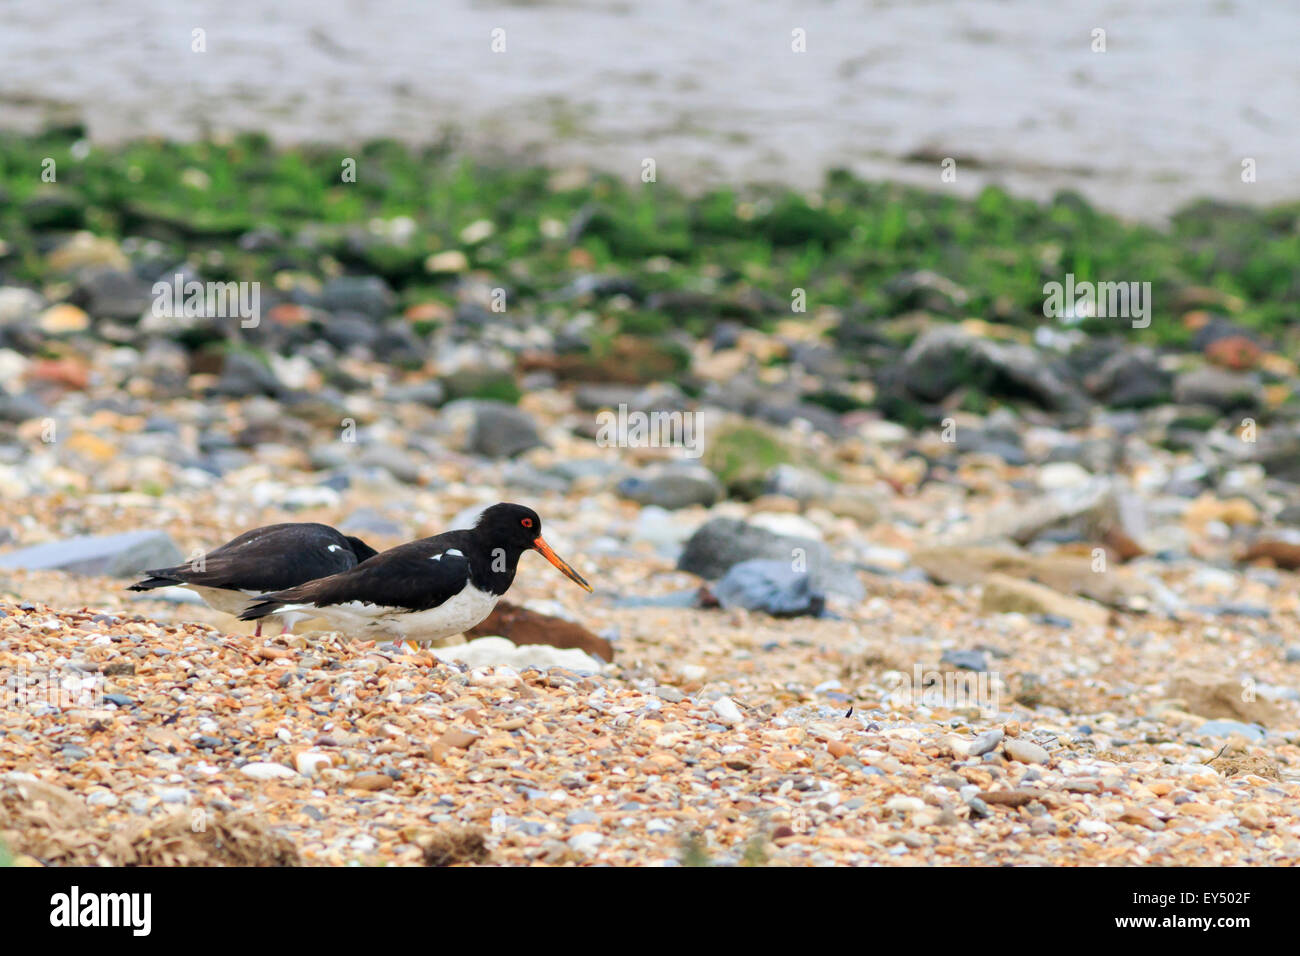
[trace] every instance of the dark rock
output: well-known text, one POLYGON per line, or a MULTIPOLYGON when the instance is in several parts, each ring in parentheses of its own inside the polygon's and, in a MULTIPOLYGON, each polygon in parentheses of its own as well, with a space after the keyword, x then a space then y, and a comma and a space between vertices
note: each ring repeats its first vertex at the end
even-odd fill
POLYGON ((1096 400, 1113 407, 1146 407, 1169 402, 1172 396, 1172 375, 1160 368, 1154 352, 1145 348, 1137 348, 1116 353, 1096 370, 1084 378, 1083 385, 1096 400))
POLYGON ((785 563, 792 568, 797 568, 796 562, 805 562, 812 588, 819 593, 834 592, 859 600, 863 594, 863 588, 852 568, 834 560, 828 547, 820 541, 779 534, 734 519, 716 518, 701 526, 687 542, 676 566, 681 570, 688 571, 710 580, 721 578, 732 566, 751 559, 767 559, 785 563))
POLYGON ((392 313, 396 301, 393 292, 382 278, 375 276, 340 276, 327 282, 321 292, 321 306, 331 312, 349 312, 360 313, 374 319, 383 319, 392 313))
POLYGON ((809 573, 792 570, 790 561, 755 559, 741 562, 732 566, 712 588, 713 594, 724 608, 738 607, 766 612, 776 617, 818 616, 823 613, 826 598, 812 586, 809 573))
POLYGON ((356 347, 370 348, 380 336, 380 328, 373 320, 358 312, 338 312, 329 317, 323 324, 319 334, 330 344, 343 352, 356 347))
POLYGON ((957 326, 943 326, 924 333, 904 354, 899 371, 900 382, 912 394, 925 401, 939 402, 961 387, 973 388, 984 394, 1010 400, 1022 400, 1052 411, 1078 414, 1087 407, 1087 399, 1073 383, 1052 367, 1038 351, 1027 345, 997 342, 976 337, 957 326))
POLYGON ((285 389, 269 366, 255 355, 241 351, 231 351, 226 354, 218 382, 212 387, 215 394, 243 397, 261 394, 272 396, 280 396, 285 389))
POLYGON ((427 343, 405 322, 399 321, 384 325, 370 346, 376 357, 381 360, 402 368, 417 369, 423 365, 428 351, 427 343))
POLYGON ((69 300, 84 309, 91 317, 124 321, 136 321, 152 309, 153 297, 150 284, 138 278, 134 273, 107 268, 87 270, 78 276, 74 291, 69 300))

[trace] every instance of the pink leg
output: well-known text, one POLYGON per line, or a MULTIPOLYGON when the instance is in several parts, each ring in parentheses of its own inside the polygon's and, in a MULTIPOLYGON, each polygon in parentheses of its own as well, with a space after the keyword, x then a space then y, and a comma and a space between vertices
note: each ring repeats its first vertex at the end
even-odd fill
POLYGON ((255 637, 260 637, 262 629, 262 621, 259 619, 257 622, 255 632, 255 637))

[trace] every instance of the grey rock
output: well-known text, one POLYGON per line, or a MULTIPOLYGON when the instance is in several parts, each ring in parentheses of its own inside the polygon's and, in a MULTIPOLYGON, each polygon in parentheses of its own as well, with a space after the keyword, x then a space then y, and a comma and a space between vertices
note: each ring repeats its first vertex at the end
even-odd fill
POLYGON ((696 505, 711 506, 721 499, 723 492, 721 484, 711 472, 701 467, 688 468, 667 468, 642 476, 631 476, 619 482, 616 489, 619 495, 643 505, 653 505, 671 510, 675 510, 696 505))
POLYGON ((993 751, 1004 738, 1004 732, 998 728, 980 733, 971 743, 968 751, 971 756, 980 757, 993 751))
POLYGON ((375 319, 382 319, 390 314, 396 301, 392 291, 383 279, 375 276, 341 276, 327 282, 321 292, 321 304, 326 310, 359 313, 375 319))
POLYGON ((369 468, 381 468, 389 472, 396 479, 407 484, 417 484, 420 479, 419 463, 409 451, 389 445, 375 444, 366 448, 360 458, 360 465, 369 468))
POLYGON ((756 559, 734 564, 713 588, 713 592, 724 608, 738 607, 763 611, 777 617, 818 616, 824 611, 825 596, 813 587, 808 573, 792 570, 791 561, 756 559))
POLYGON ((530 449, 544 445, 535 423, 531 416, 521 410, 502 402, 479 401, 474 404, 475 416, 467 441, 467 451, 492 458, 512 457, 530 449))
POLYGON ((144 569, 179 564, 185 557, 167 533, 158 531, 135 531, 103 536, 85 536, 37 545, 0 555, 0 567, 20 568, 28 570, 59 570, 75 574, 131 577, 144 569))
POLYGON ((1121 446, 1116 442, 1104 439, 1090 439, 1082 441, 1071 441, 1053 447, 1045 457, 1044 464, 1059 463, 1074 463, 1095 474, 1106 474, 1112 472, 1117 467, 1121 454, 1121 446))
POLYGON ((624 470, 624 466, 616 462, 595 458, 559 461, 548 467, 546 472, 564 480, 567 485, 579 480, 588 479, 607 479, 624 470))
POLYGON ((1228 719, 1218 719, 1209 721, 1199 726, 1195 732, 1198 736, 1217 737, 1224 738, 1234 736, 1240 736, 1248 740, 1255 741, 1263 740, 1266 735, 1264 729, 1257 725, 1244 723, 1228 719))
POLYGON ((789 402, 778 401, 760 401, 752 410, 753 416, 763 421, 780 426, 787 426, 796 421, 805 421, 815 429, 836 438, 843 437, 845 430, 839 415, 819 405, 808 402, 797 401, 789 402))
POLYGON ((25 393, 11 394, 0 389, 0 422, 19 423, 32 419, 45 417, 49 414, 49 410, 44 404, 34 397, 25 393))
POLYGON ((975 650, 945 650, 941 656, 941 662, 961 670, 968 670, 978 672, 988 671, 989 666, 988 657, 983 651, 975 650))
POLYGON ((1174 382, 1174 398, 1178 403, 1186 405, 1207 405, 1221 412, 1257 410, 1260 406, 1261 384, 1257 376, 1209 365, 1180 374, 1174 382))
POLYGON ((91 317, 129 321, 135 321, 151 310, 153 303, 152 284, 139 279, 134 273, 108 268, 87 270, 79 276, 70 300, 83 308, 91 317))
POLYGON ((1145 407, 1168 402, 1172 394, 1172 375, 1160 368, 1155 352, 1146 348, 1125 349, 1112 356, 1095 371, 1084 378, 1083 385, 1094 398, 1112 407, 1145 407))
POLYGON ((563 493, 569 489, 570 482, 556 474, 538 469, 525 461, 509 461, 504 464, 501 471, 501 481, 506 486, 523 490, 531 494, 554 493, 563 493))
POLYGON ((443 404, 446 399, 446 392, 442 385, 436 380, 408 385, 402 385, 390 389, 386 396, 390 401, 399 402, 407 402, 437 407, 443 404))
POLYGON ((830 492, 832 485, 828 479, 816 472, 788 464, 775 466, 765 477, 765 493, 781 495, 804 502, 827 497, 830 492))
POLYGON ((1025 400, 1051 411, 1077 413, 1086 408, 1089 402, 1071 380, 1052 368, 1041 353, 1028 345, 990 341, 977 337, 956 326, 943 326, 926 332, 912 344, 902 358, 900 372, 902 384, 914 395, 925 401, 939 402, 960 387, 974 385, 993 396, 1025 400))
POLYGON ((356 347, 371 347, 379 336, 381 330, 377 323, 366 316, 356 312, 340 312, 331 316, 322 324, 321 337, 336 348, 344 351, 356 347))
POLYGON ((1021 444, 1019 437, 1013 430, 999 429, 957 429, 955 447, 960 454, 981 454, 995 456, 1010 465, 1018 467, 1028 464, 1028 457, 1021 444))
POLYGON ((263 394, 273 396, 281 395, 285 389, 269 366, 253 355, 238 350, 227 354, 223 363, 221 375, 213 389, 217 394, 241 397, 263 394))
POLYGON ((384 325, 370 347, 378 359, 403 368, 416 369, 422 366, 428 351, 428 344, 419 337, 411 327, 401 320, 384 325))
POLYGON ((732 566, 751 559, 767 559, 791 564, 796 558, 806 561, 811 586, 816 592, 840 594, 853 600, 860 600, 864 593, 861 583, 850 566, 834 560, 828 547, 822 542, 795 536, 777 534, 735 519, 715 518, 704 524, 687 541, 677 565, 680 570, 688 571, 710 580, 721 578, 732 566))
POLYGON ((366 534, 394 537, 407 537, 406 530, 402 525, 388 518, 373 508, 363 507, 354 511, 342 520, 338 526, 339 530, 347 534, 362 536, 366 534))

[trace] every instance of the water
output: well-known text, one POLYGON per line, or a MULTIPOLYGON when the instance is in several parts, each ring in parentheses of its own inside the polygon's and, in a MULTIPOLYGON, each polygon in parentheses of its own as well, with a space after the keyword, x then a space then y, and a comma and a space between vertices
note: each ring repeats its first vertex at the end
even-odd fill
POLYGON ((471 0, 275 0, 137 0, 111 6, 99 0, 23 0, 0 4, 0 126, 31 129, 55 117, 82 118, 100 141, 147 134, 183 137, 240 129, 263 129, 282 141, 363 139, 383 135, 424 142, 454 130, 470 150, 595 166, 636 178, 646 157, 656 160, 658 180, 693 188, 722 180, 775 180, 811 187, 830 166, 970 194, 989 181, 1035 197, 1069 187, 1128 217, 1158 219, 1192 197, 1267 202, 1300 196, 1300 56, 1300 5, 1271 0, 1076 0, 1068 5, 1029 0, 821 0, 658 0, 654 3, 541 0, 490 3, 471 0), (956 183, 940 183, 942 158, 958 160, 956 183), (194 28, 206 30, 207 53, 190 51, 194 28), (1258 182, 1241 182, 1241 162, 1256 161, 1258 182), (791 52, 795 28, 806 30, 807 52, 791 52), (1095 28, 1105 29, 1107 53, 1092 52, 1095 28), (504 29, 505 52, 490 49, 495 28, 504 29))

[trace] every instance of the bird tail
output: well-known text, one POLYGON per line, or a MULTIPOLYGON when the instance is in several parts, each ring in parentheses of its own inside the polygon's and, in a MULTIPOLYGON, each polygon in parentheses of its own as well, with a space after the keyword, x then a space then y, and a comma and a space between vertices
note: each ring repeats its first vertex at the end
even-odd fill
POLYGON ((286 606, 289 602, 275 598, 270 595, 262 595, 253 599, 249 605, 239 616, 240 620, 250 621, 259 619, 275 613, 286 606))
POLYGON ((167 572, 174 569, 160 569, 158 570, 141 572, 148 576, 143 580, 129 586, 125 589, 132 591, 147 591, 164 587, 183 585, 183 581, 177 578, 169 576, 167 572))

